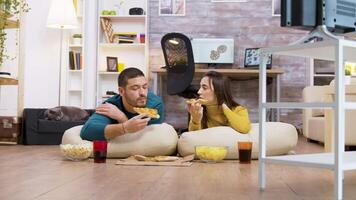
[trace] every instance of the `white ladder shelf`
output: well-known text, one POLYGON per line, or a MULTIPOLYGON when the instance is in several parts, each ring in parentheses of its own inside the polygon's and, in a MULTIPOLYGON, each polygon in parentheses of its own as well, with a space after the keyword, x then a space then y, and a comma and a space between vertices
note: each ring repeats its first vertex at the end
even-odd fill
POLYGON ((356 103, 345 102, 344 68, 344 61, 356 62, 356 42, 342 39, 332 39, 311 43, 297 44, 288 46, 268 48, 263 48, 261 52, 261 57, 259 85, 259 148, 259 185, 260 189, 264 189, 266 184, 265 173, 265 163, 283 164, 327 169, 334 170, 334 191, 335 199, 342 199, 343 193, 343 172, 347 170, 356 170, 356 152, 344 152, 345 136, 345 109, 356 109, 356 103), (335 127, 334 132, 335 136, 334 147, 334 151, 329 153, 277 156, 266 157, 266 111, 270 108, 286 108, 293 109, 316 108, 323 108, 321 107, 333 108, 335 115, 335 127), (335 101, 332 103, 314 103, 280 102, 266 102, 266 65, 268 53, 279 55, 294 56, 324 60, 335 61, 336 70, 335 81, 335 101))

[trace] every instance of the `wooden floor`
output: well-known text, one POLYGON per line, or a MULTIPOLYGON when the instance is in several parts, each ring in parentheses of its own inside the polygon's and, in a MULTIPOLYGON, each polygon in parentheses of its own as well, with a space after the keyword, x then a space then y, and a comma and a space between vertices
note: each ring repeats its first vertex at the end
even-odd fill
MULTIPOLYGON (((215 164, 208 164, 196 162, 190 167, 146 167, 120 166, 114 165, 115 160, 108 160, 106 164, 94 164, 92 160, 77 162, 66 161, 62 157, 58 146, 17 146, 0 146, 0 200, 10 199, 27 200, 35 199, 44 200, 58 199, 62 200, 119 199, 146 199, 150 200, 163 199, 175 199, 179 200, 192 199, 208 200, 213 199, 223 200, 230 199, 252 199, 290 200, 299 199, 307 200, 316 199, 333 199, 333 171, 319 169, 296 167, 281 165, 267 165, 267 187, 262 193, 258 189, 258 161, 254 161, 249 165, 242 165, 235 161, 231 161, 215 164)), ((356 171, 349 171, 345 173, 344 188, 344 199, 356 199, 356 171)), ((322 147, 317 144, 306 143, 305 139, 299 139, 297 153, 306 152, 322 152, 322 147)))

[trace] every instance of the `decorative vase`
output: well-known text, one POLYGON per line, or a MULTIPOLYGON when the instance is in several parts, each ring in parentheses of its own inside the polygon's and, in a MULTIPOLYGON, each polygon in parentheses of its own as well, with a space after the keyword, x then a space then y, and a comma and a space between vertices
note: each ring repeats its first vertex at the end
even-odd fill
POLYGON ((345 75, 344 80, 344 84, 346 85, 350 85, 351 81, 351 76, 349 75, 345 75))

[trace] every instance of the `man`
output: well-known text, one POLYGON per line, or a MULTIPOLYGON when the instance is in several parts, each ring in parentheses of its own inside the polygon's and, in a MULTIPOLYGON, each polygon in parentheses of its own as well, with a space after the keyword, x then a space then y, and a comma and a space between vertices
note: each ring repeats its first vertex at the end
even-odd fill
POLYGON ((144 129, 147 125, 154 124, 159 124, 163 122, 164 112, 163 103, 159 97, 148 91, 148 84, 143 72, 136 68, 127 68, 120 73, 118 80, 119 94, 112 97, 96 108, 96 112, 92 115, 82 128, 80 136, 86 140, 106 140, 115 138, 115 137, 136 132, 144 129), (153 119, 149 118, 144 114, 138 114, 132 109, 135 107, 145 107, 157 109, 160 116, 160 119, 153 119))

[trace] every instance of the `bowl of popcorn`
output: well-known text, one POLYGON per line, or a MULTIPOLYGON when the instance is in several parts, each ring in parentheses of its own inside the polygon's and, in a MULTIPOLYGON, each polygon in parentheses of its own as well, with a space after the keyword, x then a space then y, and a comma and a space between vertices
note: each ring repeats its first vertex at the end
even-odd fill
POLYGON ((75 161, 80 161, 88 159, 92 153, 92 145, 89 143, 84 143, 80 144, 61 144, 60 147, 62 153, 64 157, 70 160, 75 161))
POLYGON ((228 152, 228 147, 226 146, 196 146, 195 149, 195 153, 197 157, 201 160, 205 162, 211 163, 215 163, 224 159, 226 156, 228 152))

